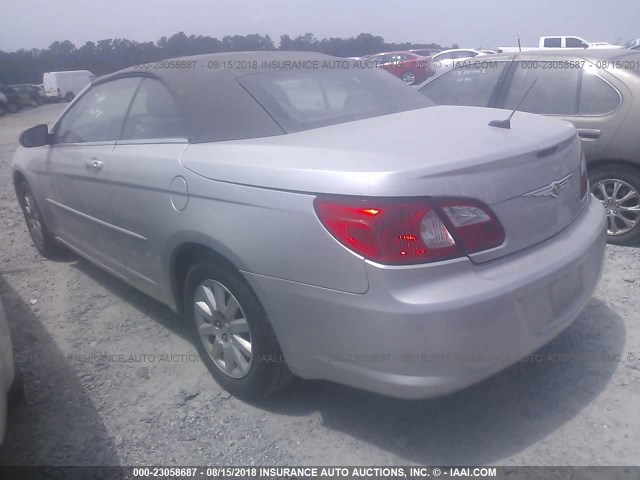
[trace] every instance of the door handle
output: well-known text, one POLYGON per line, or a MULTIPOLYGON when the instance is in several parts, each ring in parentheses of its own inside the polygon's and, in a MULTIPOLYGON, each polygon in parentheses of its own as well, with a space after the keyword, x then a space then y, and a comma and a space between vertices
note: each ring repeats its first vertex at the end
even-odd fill
POLYGON ((102 169, 103 165, 103 162, 98 160, 97 158, 93 158, 90 160, 85 161, 86 168, 90 168, 94 170, 98 170, 102 169))
POLYGON ((581 138, 590 139, 595 139, 599 138, 602 132, 600 129, 577 129, 578 134, 581 138))

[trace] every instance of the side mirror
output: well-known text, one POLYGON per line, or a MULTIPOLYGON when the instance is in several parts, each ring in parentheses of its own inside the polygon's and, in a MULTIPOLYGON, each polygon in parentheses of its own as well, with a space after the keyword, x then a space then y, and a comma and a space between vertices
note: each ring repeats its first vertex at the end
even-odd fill
POLYGON ((48 131, 48 126, 45 124, 40 124, 26 130, 20 134, 19 138, 19 142, 23 147, 27 148, 38 147, 46 145, 51 143, 50 139, 50 135, 48 131))

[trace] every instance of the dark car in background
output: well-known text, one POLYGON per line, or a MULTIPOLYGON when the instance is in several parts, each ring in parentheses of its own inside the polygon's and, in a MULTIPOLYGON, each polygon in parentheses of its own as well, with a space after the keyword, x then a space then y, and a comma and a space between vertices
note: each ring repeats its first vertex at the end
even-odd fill
POLYGON ((5 85, 0 85, 0 92, 6 97, 6 101, 7 109, 10 113, 14 113, 18 111, 22 108, 22 100, 20 94, 12 88, 5 85))
POLYGON ((509 110, 515 109, 535 79, 536 83, 517 110, 562 118, 574 124, 581 139, 588 166, 591 191, 604 205, 608 216, 608 241, 614 244, 631 244, 640 240, 640 142, 638 126, 640 122, 640 52, 625 50, 599 49, 593 50, 541 52, 532 51, 515 54, 487 55, 482 57, 482 62, 469 61, 443 72, 419 86, 419 91, 438 104, 502 108, 509 110))
POLYGON ((435 73, 432 61, 430 57, 423 57, 411 52, 388 52, 372 55, 366 58, 368 62, 374 62, 381 68, 400 78, 406 83, 410 85, 421 83, 435 73))
POLYGON ((7 99, 4 93, 0 92, 0 116, 4 116, 5 114, 9 112, 7 103, 7 99))
POLYGON ((16 88, 17 87, 13 85, 9 85, 8 88, 12 89, 17 95, 21 107, 32 106, 32 101, 30 92, 20 86, 16 88))
POLYGON ((38 106, 43 104, 44 100, 41 96, 38 88, 32 85, 28 84, 21 84, 17 85, 10 85, 10 87, 17 91, 21 96, 24 101, 28 102, 28 105, 33 106, 38 106))

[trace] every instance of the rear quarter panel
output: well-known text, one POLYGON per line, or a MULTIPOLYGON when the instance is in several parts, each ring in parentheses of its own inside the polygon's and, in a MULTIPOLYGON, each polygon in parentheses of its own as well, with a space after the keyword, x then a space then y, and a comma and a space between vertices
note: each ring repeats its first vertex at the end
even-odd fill
POLYGON ((218 251, 242 271, 353 293, 364 293, 369 288, 363 259, 348 251, 327 232, 316 217, 313 207, 314 195, 240 185, 207 179, 197 174, 185 169, 183 175, 188 185, 189 201, 186 209, 175 217, 174 234, 168 239, 165 255, 169 269, 171 256, 176 247, 185 242, 203 243, 218 251))

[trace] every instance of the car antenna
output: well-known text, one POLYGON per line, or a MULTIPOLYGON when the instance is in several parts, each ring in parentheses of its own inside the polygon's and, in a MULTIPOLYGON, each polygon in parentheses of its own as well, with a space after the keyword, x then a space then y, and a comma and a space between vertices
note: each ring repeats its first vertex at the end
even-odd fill
POLYGON ((490 121, 488 125, 494 127, 507 129, 511 129, 511 119, 520 106, 528 95, 534 86, 538 79, 535 79, 532 83, 508 118, 504 120, 494 120, 490 121))

